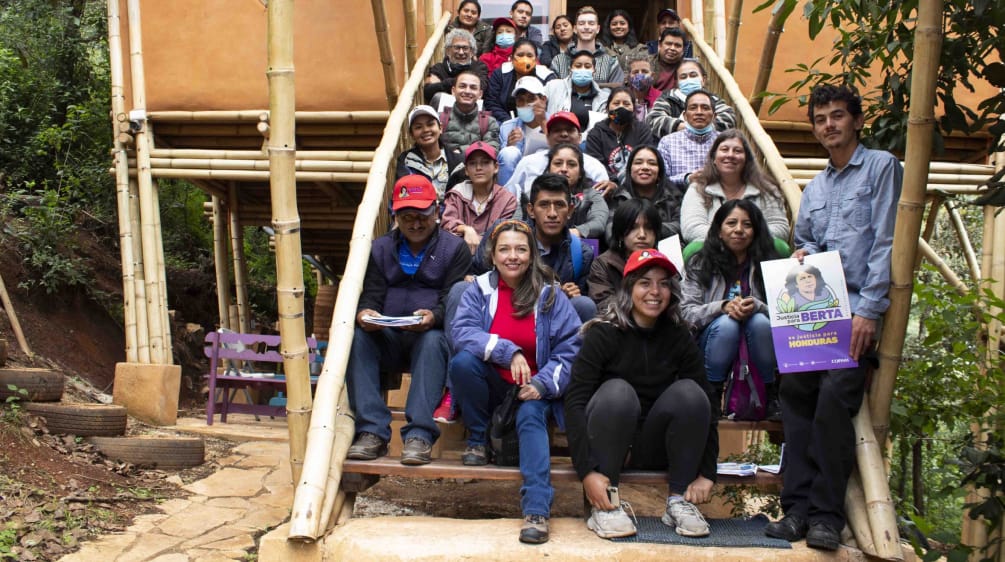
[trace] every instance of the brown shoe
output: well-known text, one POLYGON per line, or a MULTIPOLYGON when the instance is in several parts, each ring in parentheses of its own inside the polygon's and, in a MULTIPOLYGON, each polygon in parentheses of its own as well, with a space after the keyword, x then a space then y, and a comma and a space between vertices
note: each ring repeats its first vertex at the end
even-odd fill
POLYGON ((524 522, 520 532, 519 538, 520 542, 531 544, 541 544, 547 542, 549 538, 549 527, 548 518, 540 515, 529 515, 524 518, 524 522))
POLYGON ((379 457, 387 454, 387 443, 377 435, 367 432, 362 432, 356 438, 352 445, 348 450, 347 458, 355 460, 374 460, 379 457))
POLYGON ((431 453, 432 445, 419 437, 410 437, 405 440, 400 461, 403 465, 419 465, 431 463, 431 453))

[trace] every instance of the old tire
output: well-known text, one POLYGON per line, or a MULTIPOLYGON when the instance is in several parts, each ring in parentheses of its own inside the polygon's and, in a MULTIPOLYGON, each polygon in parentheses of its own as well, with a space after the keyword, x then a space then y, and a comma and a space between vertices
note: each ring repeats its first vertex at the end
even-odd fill
POLYGON ((137 437, 90 437, 89 441, 95 445, 98 450, 106 456, 117 461, 126 462, 140 466, 161 469, 181 469, 197 466, 205 461, 205 444, 201 438, 144 436, 137 437))
POLYGON ((60 373, 50 369, 30 368, 0 368, 0 402, 4 401, 9 397, 14 397, 24 400, 38 402, 52 402, 59 401, 62 397, 64 385, 64 376, 60 373), (27 396, 20 393, 19 389, 27 390, 27 396), (12 385, 15 390, 10 390, 12 385))
POLYGON ((29 412, 45 418, 47 427, 51 433, 70 434, 81 436, 110 436, 123 435, 125 431, 127 422, 127 413, 125 407, 118 405, 89 404, 45 403, 27 403, 24 408, 29 412))

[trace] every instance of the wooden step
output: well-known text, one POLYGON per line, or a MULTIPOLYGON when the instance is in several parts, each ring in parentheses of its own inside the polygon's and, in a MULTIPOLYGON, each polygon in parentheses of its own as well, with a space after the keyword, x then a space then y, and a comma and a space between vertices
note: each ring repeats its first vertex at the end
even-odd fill
MULTIPOLYGON (((518 480, 522 478, 518 467, 495 466, 491 464, 483 466, 466 466, 456 459, 435 459, 429 464, 416 466, 402 465, 399 457, 384 456, 372 461, 346 460, 343 466, 343 473, 364 474, 383 476, 395 476, 424 479, 450 478, 488 480, 518 480)), ((743 477, 724 475, 718 476, 718 483, 725 485, 751 485, 763 489, 780 489, 782 481, 781 476, 759 471, 754 477, 743 477)), ((660 485, 667 483, 668 475, 665 471, 627 470, 621 474, 621 483, 660 485)), ((552 459, 551 475, 554 482, 578 482, 579 478, 568 459, 552 459)))

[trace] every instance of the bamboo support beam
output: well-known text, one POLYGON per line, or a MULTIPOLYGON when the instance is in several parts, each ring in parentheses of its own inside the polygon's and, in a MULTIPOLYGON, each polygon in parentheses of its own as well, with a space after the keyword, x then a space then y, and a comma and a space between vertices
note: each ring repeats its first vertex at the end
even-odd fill
POLYGON ((215 275, 216 277, 218 313, 219 317, 219 328, 232 329, 229 320, 230 290, 230 278, 228 264, 228 252, 227 247, 229 218, 220 198, 214 195, 211 200, 212 214, 215 275))
MULTIPOLYGON (((929 163, 929 172, 934 173, 949 174, 982 176, 984 181, 988 179, 994 174, 994 167, 989 165, 933 161, 929 163)), ((785 165, 793 169, 805 169, 822 170, 828 165, 828 159, 824 158, 784 158, 785 165)))
MULTIPOLYGON (((250 326, 248 306, 247 279, 247 268, 244 250, 243 228, 240 223, 242 210, 239 203, 236 184, 232 182, 229 186, 228 212, 235 291, 235 303, 238 314, 237 330, 244 334, 250 332, 250 326)), ((234 328, 233 322, 230 327, 234 328)))
MULTIPOLYGON (((137 348, 138 362, 148 364, 154 362, 151 354, 149 324, 147 320, 146 293, 146 287, 141 240, 139 236, 132 236, 135 278, 134 287, 135 294, 134 298, 137 323, 137 348)), ((138 182, 130 177, 129 184, 130 228, 133 233, 140 233, 139 189, 138 182)))
POLYGON ((947 201, 944 204, 960 245, 962 249, 968 266, 971 279, 975 284, 981 280, 981 269, 972 242, 958 210, 952 203, 947 201))
POLYGON ((793 10, 783 3, 778 3, 772 11, 772 17, 769 23, 767 35, 763 47, 758 71, 750 98, 750 103, 755 114, 759 114, 764 99, 758 95, 766 91, 773 68, 778 43, 783 32, 785 22, 793 10))
POLYGON ((324 502, 320 514, 319 529, 328 529, 333 524, 341 509, 341 504, 345 502, 346 493, 339 488, 342 474, 342 461, 346 456, 354 436, 354 420, 348 400, 347 389, 343 387, 339 400, 333 435, 334 443, 332 449, 330 466, 324 491, 324 502))
MULTIPOLYGON (((934 195, 926 195, 926 200, 930 202, 928 215, 920 237, 924 241, 929 242, 934 234, 937 223, 939 212, 945 199, 944 194, 936 194, 934 195)), ((913 269, 916 271, 920 266, 921 256, 916 254, 913 269)))
MULTIPOLYGON (((150 161, 152 169, 195 169, 228 170, 268 171, 270 163, 266 160, 201 159, 175 158, 151 158, 150 161)), ((370 167, 368 162, 355 161, 313 160, 294 160, 294 168, 298 171, 333 172, 344 172, 367 173, 370 167)))
POLYGON ((731 13, 728 22, 724 63, 725 68, 732 74, 735 68, 737 43, 738 43, 739 29, 741 24, 743 5, 743 0, 733 0, 731 13))
POLYGON ((0 277, 0 303, 4 308, 20 348, 30 359, 34 357, 34 354, 29 346, 14 309, 2 277, 0 277))
POLYGON ((879 347, 879 367, 872 378, 869 407, 878 442, 886 443, 889 424, 891 400, 907 329, 911 304, 915 259, 924 208, 924 200, 932 150, 935 98, 935 80, 939 67, 939 57, 942 41, 942 0, 921 0, 919 5, 914 66, 912 73, 911 94, 912 103, 909 112, 906 159, 902 193, 899 201, 893 242, 889 297, 890 305, 886 312, 879 347))
MULTIPOLYGON (((151 168, 152 177, 197 180, 253 181, 257 182, 268 181, 270 177, 270 172, 263 170, 228 170, 151 168)), ((361 183, 365 182, 368 174, 360 172, 316 172, 302 171, 295 172, 297 181, 310 182, 338 182, 361 183)), ((136 172, 131 171, 130 176, 138 176, 136 172)))
POLYGON ((849 479, 846 491, 845 507, 847 523, 853 534, 858 548, 863 552, 871 556, 877 556, 876 548, 874 543, 866 509, 866 501, 860 478, 856 468, 849 479))
POLYGON ((384 0, 371 0, 375 29, 385 84, 385 91, 389 109, 395 107, 398 97, 398 89, 397 70, 392 50, 384 0))
MULTIPOLYGON (((388 174, 410 110, 421 95, 422 81, 451 15, 444 13, 437 23, 434 33, 429 36, 416 64, 401 90, 402 94, 388 119, 383 136, 376 152, 354 223, 344 275, 339 285, 329 336, 330 345, 316 388, 317 401, 314 406, 308 438, 307 455, 304 461, 303 476, 296 489, 291 517, 289 535, 291 540, 315 540, 323 530, 319 528, 320 518, 313 513, 323 505, 324 499, 318 491, 326 488, 324 479, 332 469, 334 440, 332 436, 338 411, 336 399, 342 395, 345 383, 345 372, 355 328, 355 312, 362 289, 363 273, 366 269, 378 218, 386 209, 388 174)), ((335 470, 340 470, 343 459, 339 459, 335 470)), ((347 498, 348 511, 351 515, 351 501, 347 498)), ((348 513, 344 506, 341 514, 348 513)))
MULTIPOLYGON (((405 27, 405 52, 406 70, 411 69, 415 62, 417 55, 417 36, 418 32, 417 11, 417 0, 403 0, 404 7, 405 27)), ((431 3, 431 0, 427 0, 427 4, 431 3)))
MULTIPOLYGON (((164 251, 163 236, 159 200, 159 186, 154 180, 152 194, 154 208, 158 210, 153 216, 155 222, 154 226, 157 267, 155 269, 158 275, 157 283, 161 290, 159 294, 160 300, 161 319, 164 347, 163 364, 173 364, 173 348, 167 292, 166 269, 166 261, 164 251)), ((152 141, 152 136, 148 136, 148 140, 152 141)))
POLYGON ((923 239, 919 239, 918 244, 919 252, 920 256, 929 261, 937 269, 944 279, 958 294, 963 295, 968 293, 969 289, 965 283, 959 278, 948 264, 940 257, 936 253, 932 247, 923 239))
POLYGON ((706 2, 706 6, 711 5, 712 15, 713 42, 716 53, 721 58, 725 58, 726 44, 726 17, 725 0, 715 0, 712 2, 706 2))
MULTIPOLYGON (((266 152, 255 150, 223 150, 201 149, 152 149, 151 154, 151 159, 189 159, 212 160, 258 160, 267 161, 269 156, 266 152)), ((296 161, 328 161, 371 162, 374 156, 374 151, 312 151, 298 150, 296 154, 296 161)))
MULTIPOLYGON (((148 118, 152 121, 161 122, 224 122, 230 121, 259 123, 264 115, 267 122, 270 114, 268 109, 259 110, 223 111, 153 111, 148 114, 148 118)), ((296 112, 296 122, 303 123, 385 123, 390 112, 383 110, 374 110, 372 111, 302 111, 296 112)))
POLYGON ((877 556, 889 560, 903 560, 903 552, 900 546, 896 512, 890 494, 887 473, 885 469, 882 451, 874 433, 867 399, 853 420, 856 436, 856 445, 855 450, 859 475, 864 493, 866 511, 877 556))

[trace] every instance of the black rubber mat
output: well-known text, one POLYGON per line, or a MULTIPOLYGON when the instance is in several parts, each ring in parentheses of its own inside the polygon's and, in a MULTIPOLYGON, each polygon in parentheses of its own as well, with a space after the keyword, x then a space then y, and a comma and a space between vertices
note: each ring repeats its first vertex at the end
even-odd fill
POLYGON ((708 519, 710 530, 709 536, 700 538, 680 536, 670 527, 663 524, 659 517, 639 517, 636 524, 638 532, 635 536, 611 539, 617 542, 626 542, 672 544, 699 546, 773 548, 790 549, 791 545, 786 541, 765 536, 763 530, 769 519, 763 515, 757 515, 748 519, 708 519))

